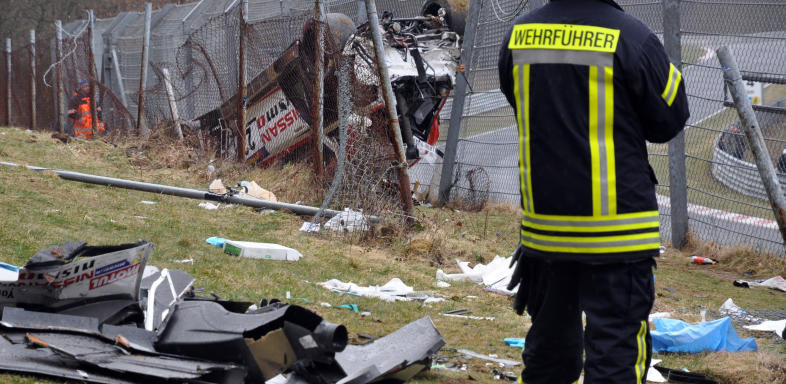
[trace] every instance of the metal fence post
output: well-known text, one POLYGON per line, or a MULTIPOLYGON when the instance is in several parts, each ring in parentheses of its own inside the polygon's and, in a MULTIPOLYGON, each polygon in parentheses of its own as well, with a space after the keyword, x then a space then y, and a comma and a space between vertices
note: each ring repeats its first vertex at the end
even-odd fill
POLYGON ((137 130, 137 134, 144 136, 148 134, 149 129, 144 122, 144 95, 146 86, 150 36, 151 25, 152 5, 151 3, 145 3, 145 17, 144 32, 142 44, 142 49, 140 73, 140 82, 138 95, 137 130))
POLYGON ((35 46, 36 42, 35 35, 35 30, 30 30, 30 100, 30 112, 31 114, 30 129, 37 129, 36 108, 36 51, 35 46))
POLYGON ((315 13, 314 34, 315 47, 313 47, 315 59, 314 63, 315 69, 315 75, 313 92, 312 115, 312 134, 314 142, 313 157, 315 175, 319 180, 322 176, 323 154, 323 119, 324 115, 323 110, 324 86, 324 63, 323 65, 324 54, 323 27, 321 23, 324 17, 321 7, 320 0, 316 0, 315 5, 315 13))
MULTIPOLYGON (((668 146, 669 162, 669 180, 671 227, 671 235, 672 245, 676 248, 681 248, 686 244, 689 221, 687 209, 687 190, 685 146, 684 131, 682 131, 670 141, 668 146)), ((663 14, 663 30, 664 46, 670 59, 678 69, 681 69, 681 35, 680 6, 681 0, 663 0, 662 4, 663 14)))
POLYGON ((58 132, 65 134, 65 121, 66 117, 65 110, 65 95, 63 86, 62 67, 63 63, 62 30, 62 23, 60 19, 55 22, 56 34, 56 42, 55 40, 56 47, 55 51, 56 57, 55 69, 56 81, 57 126, 58 132))
POLYGON ((461 62, 464 66, 463 74, 457 74, 452 106, 449 123, 448 134, 442 165, 439 189, 439 206, 448 203, 453 182, 458 143, 461 129, 469 75, 471 68, 475 35, 483 0, 470 1, 469 9, 461 55, 461 62))
POLYGON ((97 91, 97 87, 95 61, 93 42, 94 16, 93 10, 88 10, 88 21, 87 36, 88 42, 87 46, 88 50, 88 69, 89 73, 90 95, 91 129, 94 137, 96 137, 98 132, 97 103, 96 99, 97 91))
POLYGON ((724 80, 729 89, 752 152, 764 186, 769 198, 782 237, 786 244, 786 198, 783 194, 779 180, 775 172, 774 167, 764 140, 763 135, 751 104, 747 96, 745 86, 736 61, 728 46, 722 46, 716 52, 723 71, 724 80))
POLYGON ((394 140, 393 145, 398 165, 397 169, 398 175, 399 188, 404 210, 411 215, 413 208, 410 181, 403 146, 403 142, 397 115, 396 103, 396 99, 393 92, 387 67, 384 62, 384 49, 376 7, 375 0, 366 0, 367 15, 375 49, 377 72, 380 77, 380 82, 383 87, 383 98, 387 107, 390 120, 390 128, 394 140))
POLYGON ((243 0, 241 6, 240 15, 239 38, 238 81, 239 85, 238 90, 237 132, 238 137, 237 146, 237 161, 243 163, 246 159, 246 102, 246 59, 245 48, 246 40, 245 36, 246 32, 246 27, 248 0, 243 0))
POLYGON ((7 125, 12 126, 12 61, 11 57, 12 53, 12 43, 11 38, 6 38, 6 52, 7 84, 6 94, 7 98, 7 125))

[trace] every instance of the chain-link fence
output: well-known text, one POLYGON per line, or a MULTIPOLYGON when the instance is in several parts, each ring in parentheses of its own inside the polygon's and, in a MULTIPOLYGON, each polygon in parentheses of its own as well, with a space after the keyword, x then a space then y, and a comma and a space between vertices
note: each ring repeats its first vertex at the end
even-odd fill
MULTIPOLYGON (((677 21, 665 25, 680 30, 682 37, 678 50, 682 53, 683 76, 686 81, 691 113, 685 136, 686 185, 674 186, 687 190, 689 227, 694 236, 726 245, 740 244, 760 250, 783 253, 783 243, 750 153, 737 129, 737 116, 724 89, 722 73, 714 52, 721 45, 731 46, 749 83, 749 97, 758 107, 757 112, 773 161, 777 165, 786 145, 783 106, 786 95, 786 23, 786 4, 771 1, 701 0, 668 1, 678 5, 677 21)), ((450 199, 465 199, 489 189, 491 200, 518 204, 520 199, 518 173, 518 136, 512 110, 499 90, 497 74, 497 57, 504 35, 516 17, 529 11, 531 1, 509 0, 480 0, 471 4, 479 8, 478 22, 467 27, 476 27, 471 56, 467 95, 464 104, 450 199), (488 174, 489 184, 478 190, 478 174, 488 174)), ((668 145, 649 144, 650 160, 660 183, 657 187, 664 241, 671 240, 671 218, 669 159, 668 145)), ((623 0, 618 2, 627 12, 640 19, 662 38, 664 32, 664 0, 623 0)), ((450 103, 441 116, 447 124, 452 107, 450 103)), ((786 155, 778 172, 786 173, 786 155)))

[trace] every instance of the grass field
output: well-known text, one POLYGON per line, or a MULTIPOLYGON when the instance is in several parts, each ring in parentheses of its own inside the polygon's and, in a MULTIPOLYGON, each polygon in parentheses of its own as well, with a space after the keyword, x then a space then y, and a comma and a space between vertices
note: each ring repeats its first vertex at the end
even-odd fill
MULTIPOLYGON (((230 299, 256 301, 263 298, 303 297, 312 303, 294 302, 318 313, 328 321, 346 324, 354 343, 358 332, 381 337, 422 316, 431 316, 447 343, 440 353, 450 363, 467 365, 467 371, 433 370, 417 378, 414 383, 495 383, 486 361, 461 358, 454 350, 463 348, 518 361, 521 350, 508 348, 502 341, 504 337, 525 337, 530 320, 514 315, 509 297, 488 293, 475 284, 461 283, 445 289, 434 287, 436 268, 458 273, 454 259, 488 263, 496 254, 508 256, 518 240, 517 209, 496 205, 477 213, 460 212, 454 208, 430 209, 418 207, 416 230, 359 241, 317 237, 297 231, 305 218, 282 212, 259 214, 249 208, 234 206, 211 211, 198 207, 200 201, 65 181, 50 173, 0 167, 0 260, 20 265, 40 249, 72 239, 98 244, 114 244, 144 239, 156 243, 150 265, 184 270, 197 278, 196 286, 230 299), (335 294, 312 283, 335 278, 364 285, 380 285, 397 276, 417 290, 431 290, 447 299, 429 306, 413 302, 387 303, 377 300, 335 294), (298 249, 305 257, 293 263, 232 258, 203 241, 210 236, 277 243, 298 249), (464 320, 439 316, 444 311, 462 308, 470 309, 475 316, 494 316, 494 321, 464 320), (354 304, 373 315, 364 318, 348 310, 321 307, 319 303, 354 304), (194 258, 194 264, 175 264, 175 260, 194 258), (141 200, 154 201, 155 205, 142 204, 141 200)), ((59 142, 45 133, 0 127, 0 160, 194 188, 206 189, 210 179, 206 173, 207 157, 173 144, 142 151, 130 146, 114 146, 100 142, 59 142)), ((674 311, 674 316, 696 323, 701 309, 717 309, 729 296, 744 309, 786 309, 786 293, 732 287, 732 280, 753 269, 755 278, 786 273, 786 263, 742 250, 725 250, 697 244, 684 251, 669 250, 658 262, 655 311, 674 311), (717 256, 726 262, 715 266, 694 266, 687 263, 692 251, 717 256)), ((757 334, 760 351, 736 354, 658 355, 665 366, 706 373, 724 384, 786 383, 786 344, 767 334, 757 334)), ((314 193, 308 167, 288 166, 263 171, 218 163, 217 174, 229 185, 242 180, 253 180, 276 193, 281 201, 318 204, 321 197, 314 193)), ((0 377, 2 383, 50 383, 42 378, 5 374, 0 377)), ((737 329, 741 336, 753 336, 743 329, 737 329)))

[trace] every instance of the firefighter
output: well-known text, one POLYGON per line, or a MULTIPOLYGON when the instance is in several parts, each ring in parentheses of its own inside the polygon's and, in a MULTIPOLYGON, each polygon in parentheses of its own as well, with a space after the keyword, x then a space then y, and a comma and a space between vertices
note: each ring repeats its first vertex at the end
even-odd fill
MULTIPOLYGON (((90 98, 92 94, 91 86, 87 80, 81 80, 78 87, 75 91, 69 104, 68 115, 73 124, 73 133, 75 137, 89 140, 93 138, 92 122, 92 118, 90 110, 90 98)), ((101 108, 97 106, 96 111, 98 115, 96 119, 98 123, 98 131, 103 132, 105 128, 103 123, 99 121, 101 108)))
POLYGON ((503 42, 499 58, 500 88, 515 111, 518 128, 522 215, 520 245, 513 258, 516 264, 510 289, 520 284, 513 307, 521 315, 525 308, 533 319, 522 356, 525 366, 518 382, 530 384, 575 384, 584 369, 584 383, 644 383, 652 354, 648 318, 654 300, 653 257, 659 254, 660 238, 655 174, 648 163, 646 141, 664 143, 679 134, 689 115, 684 80, 679 70, 671 64, 657 36, 640 21, 626 14, 613 0, 553 0, 546 5, 517 19, 503 42), (586 325, 583 330, 582 312, 586 313, 586 325))

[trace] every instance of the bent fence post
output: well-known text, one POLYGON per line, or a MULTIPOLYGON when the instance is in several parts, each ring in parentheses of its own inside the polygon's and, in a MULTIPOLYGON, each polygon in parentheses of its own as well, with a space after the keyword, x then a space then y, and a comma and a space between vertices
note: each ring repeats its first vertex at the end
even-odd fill
POLYGON ((393 92, 387 65, 384 64, 385 57, 380 25, 377 13, 375 0, 366 0, 367 15, 370 26, 375 52, 377 72, 380 77, 380 82, 383 87, 383 98, 387 107, 390 120, 390 124, 389 128, 392 132, 394 150, 396 155, 399 189, 404 209, 408 214, 412 214, 413 205, 410 182, 405 155, 403 147, 403 142, 397 114, 396 103, 396 99, 393 92))
POLYGON ((723 71, 724 80, 729 89, 741 122, 755 159, 756 164, 767 193, 784 242, 786 243, 786 199, 783 194, 779 181, 777 177, 758 122, 751 104, 747 97, 745 87, 736 61, 729 46, 722 46, 716 52, 723 71))
POLYGON ((12 53, 12 43, 11 38, 6 38, 6 57, 7 79, 6 86, 7 120, 7 125, 10 126, 12 125, 12 63, 11 57, 12 53))
POLYGON ((469 12, 461 54, 461 63, 465 66, 463 74, 457 73, 456 84, 450 116, 448 134, 441 170, 439 190, 439 205, 443 205, 448 202, 454 178, 454 169, 457 153, 457 149, 461 128, 470 70, 475 37, 482 0, 477 0, 469 2, 469 12))
MULTIPOLYGON (((672 245, 676 248, 680 248, 685 245, 689 228, 689 221, 687 207, 687 187, 685 146, 684 129, 668 143, 670 205, 671 223, 671 237, 672 245)), ((664 47, 672 63, 681 71, 681 35, 680 6, 681 0, 662 0, 663 13, 664 47)))
POLYGON ((167 68, 163 68, 162 70, 164 78, 165 86, 166 91, 171 114, 175 127, 174 127, 180 141, 184 139, 180 122, 179 114, 176 101, 174 94, 170 76, 169 72, 167 68))
POLYGON ((90 90, 90 100, 91 128, 93 133, 93 137, 97 137, 98 131, 97 100, 96 101, 97 89, 97 79, 95 62, 93 34, 94 30, 94 14, 93 10, 88 10, 88 27, 87 31, 88 41, 87 48, 88 46, 88 66, 90 90))

